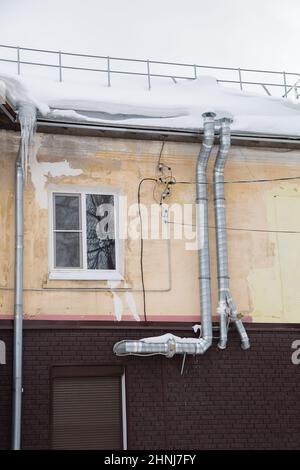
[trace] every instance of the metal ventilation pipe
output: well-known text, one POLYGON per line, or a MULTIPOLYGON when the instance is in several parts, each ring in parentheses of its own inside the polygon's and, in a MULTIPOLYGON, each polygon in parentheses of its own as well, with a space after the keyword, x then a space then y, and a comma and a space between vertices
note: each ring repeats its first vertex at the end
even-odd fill
POLYGON ((36 119, 36 108, 32 105, 28 103, 20 103, 18 108, 21 131, 21 140, 15 167, 15 295, 14 318, 13 364, 13 388, 12 411, 12 450, 21 450, 21 427, 22 405, 22 367, 23 349, 22 345, 23 339, 23 276, 24 242, 24 179, 27 163, 29 146, 32 137, 36 119))
POLYGON ((6 346, 4 341, 0 340, 0 365, 5 364, 6 364, 6 346))
POLYGON ((250 345, 248 337, 241 319, 239 319, 236 307, 230 295, 229 281, 226 222, 225 196, 224 185, 224 171, 231 143, 230 126, 232 120, 229 118, 224 118, 220 120, 220 144, 214 167, 214 204, 215 214, 216 236, 217 265, 218 277, 218 306, 217 310, 220 320, 220 339, 218 345, 219 349, 225 349, 227 342, 227 322, 231 319, 235 322, 237 329, 240 335, 243 349, 248 349, 250 345))
POLYGON ((206 175, 208 162, 214 141, 215 113, 208 112, 203 114, 204 122, 204 136, 200 152, 198 157, 196 171, 196 178, 197 194, 196 198, 197 208, 197 226, 198 240, 201 240, 202 245, 199 251, 199 266, 200 298, 202 325, 202 334, 200 338, 180 338, 173 335, 164 335, 161 337, 147 338, 139 341, 125 340, 119 342, 114 345, 113 350, 116 355, 128 355, 132 354, 145 355, 163 354, 167 357, 171 357, 175 354, 204 354, 212 343, 212 318, 210 264, 209 247, 208 214, 207 179, 206 175), (203 221, 203 227, 201 227, 201 221, 203 221))
POLYGON ((202 239, 202 246, 199 250, 199 281, 202 333, 207 345, 206 349, 212 345, 212 317, 211 294, 210 256, 209 249, 208 207, 207 180, 207 167, 214 141, 215 123, 215 113, 207 112, 202 115, 204 120, 204 138, 198 158, 197 162, 196 177, 196 184, 197 222, 198 238, 200 239, 200 233, 201 229, 200 224, 202 214, 203 216, 202 239))

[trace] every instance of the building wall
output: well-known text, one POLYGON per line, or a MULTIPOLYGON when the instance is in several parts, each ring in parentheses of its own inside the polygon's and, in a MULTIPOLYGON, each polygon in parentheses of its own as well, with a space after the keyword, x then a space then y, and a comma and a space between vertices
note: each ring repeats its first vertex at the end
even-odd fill
MULTIPOLYGON (((182 357, 176 356, 170 360, 160 356, 148 358, 134 357, 118 358, 113 355, 112 348, 115 342, 125 338, 136 338, 161 334, 167 328, 179 335, 185 336, 189 334, 189 326, 154 325, 150 327, 134 326, 122 322, 119 326, 70 322, 66 325, 61 322, 26 322, 24 326, 23 436, 22 445, 24 449, 47 449, 50 445, 50 379, 52 366, 65 365, 121 365, 125 366, 127 410, 128 449, 139 449, 300 449, 300 417, 299 394, 300 365, 293 365, 291 359, 291 343, 300 337, 299 326, 260 326, 248 325, 252 348, 242 352, 236 332, 231 329, 229 347, 224 351, 217 350, 216 344, 203 356, 187 357, 184 370, 181 376, 182 357)), ((1 393, 0 398, 0 449, 10 447, 12 325, 2 321, 2 337, 6 342, 8 350, 7 366, 0 366, 1 393)))
MULTIPOLYGON (((162 142, 38 134, 30 160, 25 195, 25 318, 30 319, 82 319, 98 320, 133 319, 137 313, 143 321, 140 267, 140 240, 126 240, 125 245, 125 281, 113 285, 103 281, 56 281, 48 279, 48 186, 56 183, 96 188, 100 185, 118 187, 128 199, 128 204, 136 203, 139 181, 146 177, 154 177, 162 142), (124 287, 129 288, 125 293, 113 290, 124 287), (92 288, 104 290, 96 292, 92 288)), ((298 180, 226 184, 227 226, 234 230, 228 230, 230 276, 232 292, 239 309, 245 316, 246 321, 278 323, 299 323, 300 239, 300 188, 298 180)), ((198 262, 197 251, 186 251, 186 240, 171 240, 171 280, 168 272, 169 264, 166 240, 146 240, 144 246, 144 264, 148 319, 164 321, 199 321, 198 262)), ((14 256, 14 163, 18 147, 19 133, 0 131, 0 224, 2 237, 0 247, 0 318, 8 318, 13 314, 14 256)), ((226 180, 244 180, 273 179, 300 175, 300 150, 237 147, 233 145, 226 171, 226 180)), ((199 147, 197 143, 165 143, 162 161, 170 166, 177 181, 195 181, 195 166, 199 147)), ((172 194, 169 203, 193 203, 195 199, 195 184, 179 184, 172 187, 172 194)), ((211 244, 213 307, 215 312, 217 290, 215 260, 214 229, 210 228, 211 244)), ((141 201, 147 205, 153 204, 153 183, 147 180, 142 186, 141 201)), ((214 226, 212 189, 209 184, 210 208, 210 226, 214 226)), ((214 158, 218 147, 213 152, 214 158)))

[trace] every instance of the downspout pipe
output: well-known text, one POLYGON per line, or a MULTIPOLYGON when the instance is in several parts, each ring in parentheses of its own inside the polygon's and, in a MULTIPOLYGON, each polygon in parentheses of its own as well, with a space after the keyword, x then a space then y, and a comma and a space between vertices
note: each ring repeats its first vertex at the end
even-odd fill
POLYGON ((24 248, 24 162, 27 158, 27 154, 33 130, 28 125, 29 122, 35 122, 36 116, 36 109, 33 105, 26 103, 20 103, 18 111, 21 128, 21 140, 15 166, 15 291, 14 314, 13 364, 13 386, 12 409, 12 450, 21 450, 21 429, 22 407, 22 370, 23 348, 23 290, 24 248))
POLYGON ((228 248, 227 241, 226 218, 224 179, 224 172, 231 144, 231 137, 230 126, 233 121, 229 118, 222 118, 220 121, 220 143, 218 153, 215 162, 213 176, 215 221, 216 231, 217 273, 218 271, 218 303, 217 312, 219 316, 220 326, 220 337, 218 345, 219 349, 225 349, 227 344, 228 321, 233 320, 235 323, 241 339, 241 345, 243 349, 248 349, 250 345, 247 333, 241 320, 238 315, 236 307, 230 295, 228 260, 228 248))
POLYGON ((24 235, 23 225, 24 203, 23 199, 24 189, 24 181, 23 168, 21 158, 21 144, 15 166, 15 294, 14 317, 14 330, 13 353, 13 389, 12 412, 12 450, 21 450, 21 420, 22 398, 22 376, 23 336, 23 256, 24 244, 23 239, 24 235))
POLYGON ((116 343, 113 348, 114 353, 119 356, 126 355, 150 355, 161 354, 167 357, 172 357, 176 354, 189 354, 196 355, 205 353, 212 343, 212 316, 210 262, 209 247, 208 208, 207 183, 207 167, 214 141, 215 129, 215 114, 211 112, 207 112, 202 115, 204 120, 204 137, 197 161, 196 170, 196 184, 197 192, 196 196, 197 216, 197 230, 199 249, 199 282, 200 296, 201 318, 201 337, 196 339, 194 338, 181 338, 168 334, 161 337, 147 338, 143 340, 124 340, 116 343))

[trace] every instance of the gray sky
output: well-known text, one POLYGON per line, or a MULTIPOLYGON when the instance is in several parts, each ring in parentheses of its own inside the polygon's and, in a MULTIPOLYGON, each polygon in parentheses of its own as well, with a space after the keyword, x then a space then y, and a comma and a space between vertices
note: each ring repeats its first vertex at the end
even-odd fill
POLYGON ((0 43, 5 44, 70 51, 97 53, 101 55, 122 56, 188 62, 209 65, 262 68, 267 68, 290 71, 300 71, 299 59, 300 31, 299 25, 300 9, 300 0, 112 0, 0 0, 0 16, 1 20, 0 43))

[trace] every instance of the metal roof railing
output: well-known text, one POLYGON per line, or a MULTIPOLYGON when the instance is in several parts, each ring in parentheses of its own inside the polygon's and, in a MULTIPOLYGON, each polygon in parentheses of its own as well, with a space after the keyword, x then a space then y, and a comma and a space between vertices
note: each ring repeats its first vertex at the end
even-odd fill
POLYGON ((193 80, 197 78, 202 70, 206 72, 212 71, 219 83, 236 85, 241 90, 250 89, 263 92, 270 96, 280 96, 284 98, 289 97, 293 91, 297 100, 300 95, 300 73, 266 70, 225 67, 183 63, 136 59, 66 52, 42 49, 37 49, 0 44, 0 61, 9 64, 16 64, 16 71, 19 76, 26 67, 37 67, 57 70, 57 78, 60 82, 64 81, 66 72, 71 71, 105 74, 107 86, 111 86, 113 82, 113 76, 119 75, 144 77, 148 88, 150 91, 155 79, 160 78, 170 79, 175 83, 180 80, 193 80), (92 64, 95 60, 102 63, 100 67, 70 64, 70 59, 79 59, 85 63, 89 60, 92 64), (35 61, 33 57, 38 58, 46 54, 54 60, 42 61, 35 61), (131 65, 136 65, 136 69, 130 70, 131 65), (13 56, 5 54, 5 52, 13 53, 13 56), (143 67, 142 71, 137 70, 139 66, 143 67), (29 52, 30 58, 25 57, 29 52), (125 68, 120 67, 120 63, 125 68))

